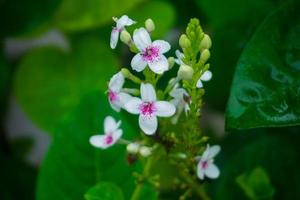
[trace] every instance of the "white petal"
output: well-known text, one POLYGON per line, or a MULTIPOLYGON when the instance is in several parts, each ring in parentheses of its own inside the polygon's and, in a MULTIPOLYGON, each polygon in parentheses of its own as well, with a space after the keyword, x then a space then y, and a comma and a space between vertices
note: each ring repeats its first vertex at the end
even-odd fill
POLYGON ((154 72, 158 74, 161 74, 168 70, 169 66, 167 58, 163 55, 160 55, 158 59, 154 61, 150 62, 148 62, 149 68, 154 72))
POLYGON ((136 97, 132 97, 124 106, 126 110, 130 113, 134 114, 138 114, 140 113, 140 109, 139 108, 142 103, 142 100, 136 97))
POLYGON ((204 72, 202 76, 199 78, 203 81, 209 81, 212 77, 212 73, 209 71, 205 71, 207 72, 204 72))
POLYGON ((116 46, 118 42, 119 36, 119 30, 115 28, 114 27, 111 33, 110 43, 110 47, 113 49, 115 49, 116 46))
POLYGON ((135 23, 137 23, 131 19, 126 15, 124 15, 119 19, 117 21, 117 28, 121 29, 125 27, 123 26, 129 26, 135 23))
POLYGON ((133 58, 131 62, 131 65, 132 69, 138 72, 140 72, 144 70, 147 64, 147 62, 143 60, 142 56, 140 54, 136 54, 133 58))
POLYGON ((112 134, 114 142, 113 143, 117 142, 121 137, 123 133, 124 132, 120 129, 117 130, 112 133, 112 134))
POLYGON ((123 74, 120 72, 119 72, 113 76, 110 80, 109 85, 109 89, 115 92, 119 92, 123 86, 124 84, 125 79, 124 78, 123 74))
POLYGON ((158 124, 157 119, 157 117, 153 115, 151 116, 146 116, 140 115, 139 118, 139 125, 143 132, 148 135, 152 135, 156 132, 158 124))
POLYGON ((201 161, 207 161, 209 158, 210 151, 210 147, 208 143, 207 146, 201 157, 201 161))
POLYGON ((111 145, 107 145, 105 142, 105 135, 97 135, 90 137, 90 140, 89 140, 92 145, 98 148, 106 149, 106 148, 110 146, 111 145))
POLYGON ((110 104, 113 110, 117 111, 115 112, 120 112, 121 108, 121 106, 119 100, 117 100, 113 102, 109 101, 110 104))
POLYGON ((136 29, 133 34, 133 39, 134 43, 139 50, 141 51, 145 50, 148 46, 150 46, 152 42, 151 41, 150 35, 149 34, 146 30, 145 28, 138 28, 140 29, 136 29))
POLYGON ((125 107, 123 106, 133 97, 128 94, 123 92, 121 92, 120 91, 119 96, 121 107, 125 107))
POLYGON ((198 163, 197 170, 197 175, 199 179, 203 180, 204 178, 204 171, 199 165, 198 163))
POLYGON ((166 101, 157 101, 155 104, 156 110, 157 108, 156 114, 157 116, 164 117, 169 117, 175 114, 176 110, 175 106, 172 104, 166 101))
POLYGON ((209 154, 208 159, 212 159, 213 158, 220 152, 221 148, 219 145, 214 145, 210 147, 209 150, 209 154))
POLYGON ((215 164, 211 163, 210 163, 207 168, 204 172, 207 177, 213 179, 218 178, 220 174, 220 172, 218 168, 215 164))
POLYGON ((196 84, 197 89, 198 88, 202 88, 203 86, 201 79, 202 78, 199 78, 196 84))
POLYGON ((143 101, 144 102, 152 102, 156 101, 156 93, 153 86, 152 85, 148 83, 146 84, 142 83, 141 86, 140 93, 141 91, 141 98, 143 101))
POLYGON ((169 43, 163 40, 157 40, 153 42, 152 45, 153 46, 157 46, 159 49, 159 53, 162 54, 170 50, 171 47, 169 43))
POLYGON ((107 134, 114 131, 119 127, 121 123, 119 120, 118 124, 113 117, 109 116, 107 116, 104 120, 104 130, 105 134, 107 134))

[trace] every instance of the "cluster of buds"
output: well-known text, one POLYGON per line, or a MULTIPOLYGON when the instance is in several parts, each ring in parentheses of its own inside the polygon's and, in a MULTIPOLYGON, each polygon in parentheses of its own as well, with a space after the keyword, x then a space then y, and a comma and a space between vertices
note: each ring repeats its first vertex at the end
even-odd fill
POLYGON ((210 147, 207 143, 207 137, 202 135, 199 125, 200 109, 202 105, 202 97, 204 93, 203 82, 208 81, 212 78, 212 74, 209 70, 209 65, 207 62, 210 56, 211 41, 209 36, 203 32, 197 19, 192 19, 187 28, 186 33, 180 36, 179 43, 182 50, 175 50, 175 58, 171 57, 167 58, 164 54, 170 51, 171 46, 167 41, 161 40, 156 40, 152 41, 151 34, 155 29, 155 23, 150 19, 145 20, 145 27, 136 28, 132 35, 124 28, 127 26, 136 25, 135 21, 125 15, 120 18, 113 18, 116 24, 111 33, 110 45, 112 49, 116 48, 119 38, 124 44, 128 46, 130 51, 135 54, 131 61, 131 70, 127 68, 123 68, 110 79, 108 86, 108 100, 113 110, 117 112, 124 110, 127 112, 138 116, 138 122, 141 132, 141 136, 134 141, 128 141, 122 138, 121 122, 116 122, 116 120, 109 116, 104 119, 104 135, 95 135, 90 138, 90 143, 94 146, 103 149, 109 148, 117 143, 127 145, 127 152, 132 155, 139 155, 142 157, 147 157, 155 156, 155 151, 165 149, 171 159, 181 159, 181 162, 185 168, 194 169, 194 173, 199 179, 210 178, 217 178, 220 173, 218 168, 214 163, 214 157, 220 152, 220 147, 216 145, 210 147), (165 73, 174 74, 175 62, 178 66, 177 72, 169 81, 165 81, 162 78, 165 73), (131 88, 124 87, 127 81, 132 81, 131 88), (157 85, 166 85, 163 89, 157 85), (177 157, 173 155, 185 155, 177 157))

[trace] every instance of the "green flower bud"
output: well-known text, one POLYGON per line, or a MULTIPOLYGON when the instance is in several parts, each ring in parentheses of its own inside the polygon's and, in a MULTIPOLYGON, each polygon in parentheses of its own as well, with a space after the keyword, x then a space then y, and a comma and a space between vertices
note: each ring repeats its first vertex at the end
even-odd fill
POLYGON ((121 72, 125 78, 126 78, 138 84, 142 83, 141 82, 141 80, 137 77, 132 74, 127 68, 123 68, 122 67, 121 72))
POLYGON ((146 30, 149 32, 151 32, 155 30, 155 25, 152 19, 151 20, 150 18, 146 20, 145 23, 146 30))
POLYGON ((209 49, 210 49, 212 44, 211 39, 209 36, 210 35, 204 34, 204 36, 200 44, 200 50, 209 49))
POLYGON ((129 45, 132 39, 131 40, 131 36, 130 33, 125 30, 124 29, 121 33, 120 38, 121 41, 126 44, 129 45))
POLYGON ((174 57, 169 57, 168 59, 169 69, 170 69, 174 66, 175 62, 175 61, 174 57))
POLYGON ((139 150, 140 145, 138 143, 134 142, 135 143, 131 143, 127 145, 126 149, 128 153, 133 154, 137 154, 139 150))
POLYGON ((191 46, 191 43, 187 36, 184 34, 182 34, 179 40, 179 44, 181 47, 182 48, 187 48, 191 46))
POLYGON ((201 54, 200 59, 202 63, 206 63, 207 61, 210 57, 210 51, 208 49, 204 49, 201 54))
POLYGON ((183 64, 184 65, 181 65, 177 73, 178 78, 182 79, 183 80, 191 80, 193 76, 194 71, 193 68, 187 65, 183 64))
POLYGON ((151 153, 151 148, 144 146, 142 146, 139 151, 140 155, 144 157, 146 157, 150 156, 152 152, 151 153))

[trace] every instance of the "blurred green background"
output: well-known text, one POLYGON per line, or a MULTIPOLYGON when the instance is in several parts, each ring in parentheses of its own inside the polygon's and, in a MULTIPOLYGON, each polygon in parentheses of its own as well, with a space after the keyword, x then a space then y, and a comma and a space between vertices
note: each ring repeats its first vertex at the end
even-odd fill
MULTIPOLYGON (((205 186, 212 199, 222 200, 265 199, 300 199, 300 158, 298 141, 300 141, 300 116, 300 24, 299 1, 269 0, 255 0, 249 1, 229 0, 225 1, 217 0, 109 0, 0 0, 0 42, 1 46, 0 59, 0 132, 0 199, 6 200, 25 199, 50 200, 85 199, 89 200, 104 199, 129 199, 134 187, 134 179, 131 175, 132 171, 141 169, 139 162, 130 167, 126 164, 124 147, 118 147, 104 152, 93 149, 88 142, 88 138, 102 129, 102 120, 107 114, 120 117, 110 109, 105 96, 107 80, 122 67, 128 67, 132 56, 125 45, 119 43, 116 50, 111 50, 109 46, 110 33, 113 24, 112 17, 126 14, 139 23, 134 27, 129 27, 130 32, 139 26, 143 26, 146 18, 152 18, 157 26, 152 38, 163 38, 172 44, 171 56, 178 47, 178 37, 183 33, 190 18, 199 18, 204 31, 211 36, 213 44, 210 61, 214 79, 205 85, 205 103, 201 124, 205 131, 211 138, 210 143, 220 143, 222 150, 216 161, 222 172, 219 179, 206 182, 205 186), (99 195, 99 191, 104 192, 103 196, 99 195), (94 198, 94 193, 100 197, 94 198)), ((172 180, 177 176, 162 160, 157 171, 164 176, 160 195, 151 187, 144 188, 144 196, 139 199, 177 199, 182 191, 174 189, 172 180)), ((137 135, 135 120, 121 113, 127 140, 137 135)))

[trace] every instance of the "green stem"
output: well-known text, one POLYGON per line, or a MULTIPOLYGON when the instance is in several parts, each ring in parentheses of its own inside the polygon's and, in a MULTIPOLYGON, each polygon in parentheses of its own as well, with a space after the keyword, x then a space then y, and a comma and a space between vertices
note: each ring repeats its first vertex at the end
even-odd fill
MULTIPOLYGON (((149 176, 150 172, 151 169, 153 164, 154 158, 154 156, 150 156, 152 157, 149 157, 144 167, 143 177, 146 178, 149 176)), ((141 182, 140 184, 139 182, 133 193, 131 197, 131 200, 140 200, 139 197, 140 197, 140 193, 141 193, 144 182, 141 182)))

